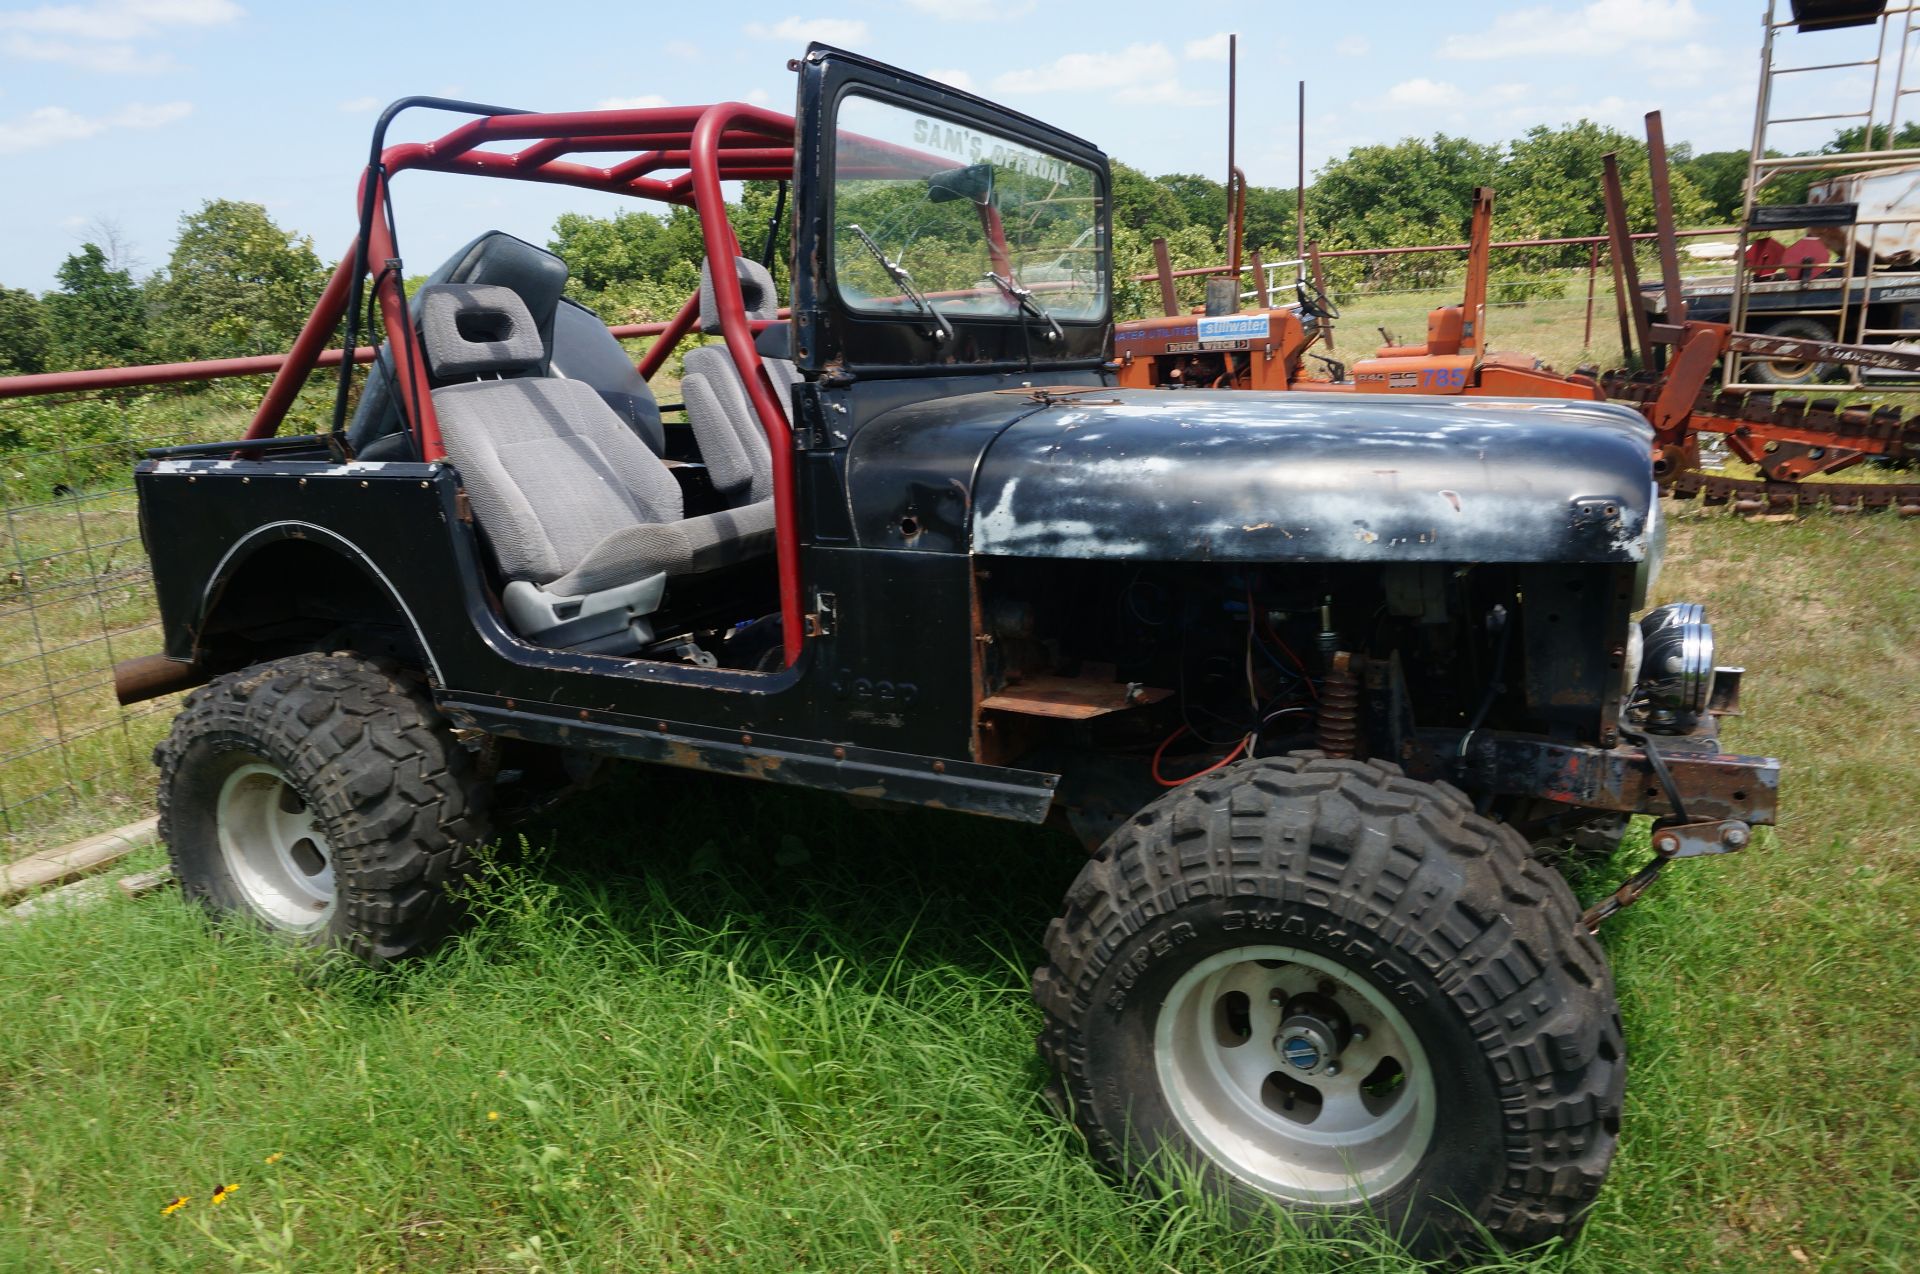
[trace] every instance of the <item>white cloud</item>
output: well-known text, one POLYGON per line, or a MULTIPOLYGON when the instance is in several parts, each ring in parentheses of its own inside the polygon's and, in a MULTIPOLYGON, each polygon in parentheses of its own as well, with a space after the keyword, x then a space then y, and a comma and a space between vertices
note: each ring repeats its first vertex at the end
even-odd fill
POLYGON ((1066 54, 1046 66, 1011 70, 996 77, 991 86, 997 93, 1108 92, 1114 101, 1143 104, 1189 106, 1218 104, 1218 94, 1187 89, 1178 79, 1179 62, 1162 43, 1137 43, 1117 52, 1066 54))
POLYGON ((1025 16, 1036 7, 1036 0, 1004 0, 1000 4, 988 0, 908 0, 909 6, 915 10, 944 21, 967 22, 1000 22, 1025 16))
POLYGON ((1334 46, 1334 50, 1338 55, 1346 57, 1364 57, 1371 51, 1371 44, 1364 36, 1350 35, 1339 39, 1334 46))
POLYGON ((596 109, 604 110, 657 108, 673 105, 668 99, 660 95, 647 94, 632 96, 618 96, 601 99, 596 105, 596 109))
POLYGON ((160 72, 179 69, 173 59, 165 54, 142 54, 133 45, 121 43, 76 43, 68 41, 44 39, 16 32, 6 37, 0 48, 8 57, 68 65, 102 74, 136 74, 160 72))
POLYGON ((1540 6, 1513 10, 1497 16, 1485 31, 1447 36, 1439 48, 1440 57, 1458 60, 1486 60, 1557 55, 1590 58, 1657 43, 1674 44, 1702 27, 1702 19, 1690 0, 1596 0, 1571 10, 1540 6))
POLYGON ((744 100, 751 105, 766 106, 771 102, 771 95, 764 89, 756 88, 749 91, 745 96, 744 100))
POLYGON ((89 4, 43 5, 37 8, 0 13, 0 28, 91 40, 120 41, 154 35, 169 27, 207 27, 225 24, 244 16, 245 10, 231 0, 105 0, 89 4))
POLYGON ((1451 83, 1418 77, 1395 84, 1386 91, 1385 100, 1395 106, 1422 108, 1440 108, 1456 105, 1464 101, 1464 95, 1458 87, 1451 83))
POLYGON ((1165 46, 1156 42, 1135 44, 1115 53, 1069 53, 1042 67, 1007 71, 996 77, 992 86, 999 92, 1030 93, 1118 89, 1134 83, 1170 78, 1177 73, 1177 62, 1165 46))
POLYGON ((1228 59, 1230 34, 1226 32, 1219 32, 1207 36, 1188 41, 1183 50, 1185 57, 1190 60, 1223 61, 1228 59))
POLYGON ((363 96, 341 101, 338 105, 340 112, 356 114, 367 114, 378 110, 383 104, 380 98, 372 96, 363 96))
POLYGON ((82 140, 111 129, 124 128, 144 129, 160 127, 183 119, 191 113, 192 105, 183 101, 157 105, 133 104, 109 115, 88 117, 62 107, 41 107, 21 117, 0 121, 0 155, 82 140))
POLYGON ((789 17, 771 25, 759 22, 749 22, 743 29, 752 38, 795 43, 820 42, 843 46, 859 45, 867 41, 869 29, 865 21, 827 18, 806 19, 789 17))
POLYGON ((1179 106, 1219 106, 1224 100, 1224 95, 1216 92, 1189 89, 1173 78, 1126 86, 1113 94, 1115 101, 1148 105, 1179 106))
POLYGON ((976 87, 975 81, 967 71, 960 69, 935 69, 926 73, 926 77, 969 92, 975 91, 976 87))
POLYGON ((102 0, 88 4, 44 5, 37 8, 0 12, 0 53, 15 59, 63 64, 102 74, 139 74, 178 70, 180 65, 165 53, 142 52, 132 41, 156 37, 173 28, 217 26, 243 17, 245 11, 229 0, 102 0))

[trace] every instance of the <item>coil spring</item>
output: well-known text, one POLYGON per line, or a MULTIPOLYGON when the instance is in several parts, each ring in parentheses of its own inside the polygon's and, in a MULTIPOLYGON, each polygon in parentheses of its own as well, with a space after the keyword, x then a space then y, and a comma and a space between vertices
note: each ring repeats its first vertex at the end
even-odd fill
POLYGON ((1333 654, 1321 688, 1316 726, 1316 740, 1319 750, 1328 758, 1354 758, 1358 744, 1359 684, 1351 666, 1351 655, 1345 651, 1333 654))

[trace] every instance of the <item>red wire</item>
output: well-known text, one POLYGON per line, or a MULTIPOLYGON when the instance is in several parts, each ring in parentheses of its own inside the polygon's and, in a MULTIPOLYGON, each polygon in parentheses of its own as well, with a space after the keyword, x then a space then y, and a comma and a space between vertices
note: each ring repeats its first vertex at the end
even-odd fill
POLYGON ((1159 786, 1171 788, 1179 786, 1220 769, 1234 761, 1245 748, 1247 742, 1245 737, 1220 761, 1185 777, 1170 779, 1163 777, 1160 771, 1160 762, 1167 747, 1188 730, 1184 723, 1157 747, 1152 758, 1151 773, 1154 780, 1159 786))
POLYGON ((1293 663, 1299 671, 1313 699, 1318 700, 1319 694, 1304 664, 1270 625, 1266 625, 1268 634, 1293 663))

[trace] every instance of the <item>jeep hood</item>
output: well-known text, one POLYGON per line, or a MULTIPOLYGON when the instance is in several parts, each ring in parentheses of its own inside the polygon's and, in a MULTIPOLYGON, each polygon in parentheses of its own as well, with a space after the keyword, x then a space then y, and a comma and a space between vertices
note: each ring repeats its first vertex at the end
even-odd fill
POLYGON ((1028 557, 1271 562, 1281 561, 1638 562, 1647 557, 1654 506, 1650 429, 1635 411, 1612 404, 1493 398, 1397 398, 1349 394, 1099 390, 1053 401, 1002 430, 986 451, 972 488, 971 546, 976 553, 1028 557))

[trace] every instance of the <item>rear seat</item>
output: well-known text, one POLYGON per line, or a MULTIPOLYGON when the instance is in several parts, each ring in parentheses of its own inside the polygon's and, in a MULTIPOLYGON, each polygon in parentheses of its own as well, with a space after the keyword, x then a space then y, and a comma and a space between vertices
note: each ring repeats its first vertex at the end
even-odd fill
POLYGON ((651 622, 671 579, 715 570, 771 551, 773 536, 772 500, 686 519, 679 485, 663 462, 591 387, 579 380, 527 374, 547 357, 538 328, 516 291, 501 286, 444 284, 422 287, 420 324, 430 372, 442 385, 431 392, 444 444, 459 473, 504 578, 503 604, 514 631, 539 644, 619 654, 635 653, 655 639, 651 622))

